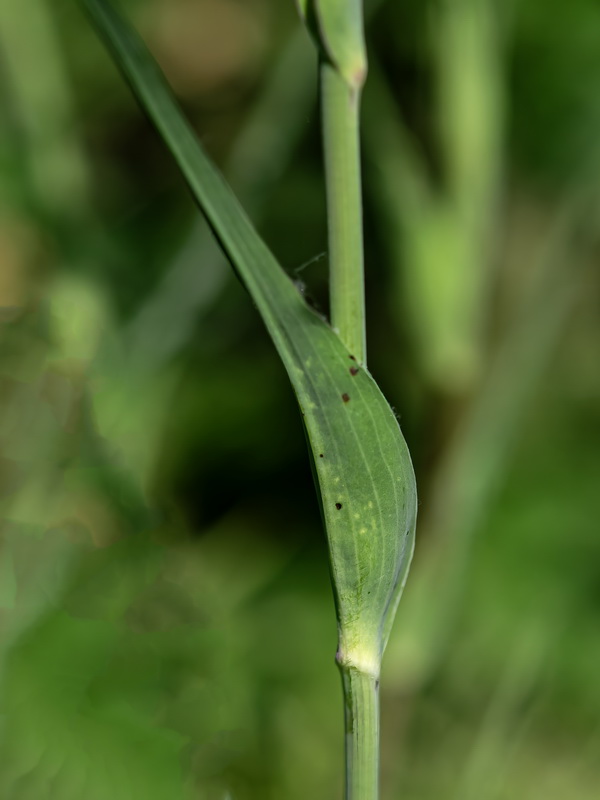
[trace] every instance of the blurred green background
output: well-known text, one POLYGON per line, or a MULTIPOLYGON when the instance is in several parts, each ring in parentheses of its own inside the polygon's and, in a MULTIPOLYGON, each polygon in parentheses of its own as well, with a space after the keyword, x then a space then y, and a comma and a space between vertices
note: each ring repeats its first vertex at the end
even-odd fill
MULTIPOLYGON (((287 380, 255 310, 213 243, 167 153, 143 117, 73 0, 1 0, 0 19, 0 797, 10 800, 323 800, 342 796, 342 696, 334 660, 336 633, 325 546, 299 417, 287 380)), ((370 368, 399 415, 417 470, 421 501, 417 553, 383 668, 382 800, 590 800, 600 795, 600 392, 600 7, 595 0, 376 0, 367 4, 370 78, 364 99, 364 175, 370 368)), ((327 311, 327 242, 314 49, 296 19, 293 0, 132 0, 126 6, 170 80, 208 151, 225 172, 270 246, 313 305, 327 311)))

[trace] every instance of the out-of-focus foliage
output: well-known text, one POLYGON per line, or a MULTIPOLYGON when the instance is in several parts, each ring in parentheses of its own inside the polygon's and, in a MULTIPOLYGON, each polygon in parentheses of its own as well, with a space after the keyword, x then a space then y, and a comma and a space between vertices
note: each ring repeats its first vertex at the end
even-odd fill
MULTIPOLYGON (((211 242, 178 176, 72 1, 8 0, 0 5, 0 567, 1 683, 0 796, 16 800, 104 798, 331 798, 341 791, 342 699, 333 660, 336 635, 325 548, 300 424, 286 379, 252 306, 211 242)), ((364 119, 370 366, 401 416, 417 468, 422 502, 416 561, 383 667, 383 797, 420 799, 597 798, 600 694, 597 678, 600 562, 600 332, 597 221, 600 129, 598 11, 593 0, 570 2, 463 0, 383 0, 371 14, 367 32, 371 64, 364 119)), ((223 166, 275 253, 322 310, 326 309, 326 257, 307 263, 327 249, 312 45, 298 34, 294 4, 263 0, 139 0, 126 4, 175 86, 206 147, 223 166)))

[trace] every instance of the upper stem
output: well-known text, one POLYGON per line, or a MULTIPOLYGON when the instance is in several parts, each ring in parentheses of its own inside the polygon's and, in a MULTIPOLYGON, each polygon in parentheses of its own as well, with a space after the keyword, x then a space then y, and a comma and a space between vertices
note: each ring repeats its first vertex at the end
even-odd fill
POLYGON ((331 323, 348 349, 360 363, 366 363, 362 198, 360 155, 359 115, 360 109, 360 88, 350 86, 324 57, 320 67, 324 150, 329 231, 330 293, 331 323))
POLYGON ((379 680, 372 675, 364 673, 352 667, 341 667, 345 705, 345 721, 346 777, 345 800, 378 800, 379 794, 379 680))

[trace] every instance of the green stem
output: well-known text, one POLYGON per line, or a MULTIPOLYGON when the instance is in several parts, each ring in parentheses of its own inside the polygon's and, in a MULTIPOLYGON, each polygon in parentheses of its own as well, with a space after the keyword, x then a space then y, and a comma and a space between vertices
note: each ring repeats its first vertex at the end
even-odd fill
POLYGON ((322 103, 324 154, 327 191, 327 206, 329 226, 330 298, 332 325, 346 346, 359 362, 366 363, 362 203, 359 123, 360 101, 360 88, 350 86, 327 60, 323 58, 320 68, 322 103))
POLYGON ((375 676, 360 671, 353 667, 342 666, 341 670, 345 703, 345 721, 346 783, 345 796, 346 800, 378 800, 379 794, 379 681, 375 676))

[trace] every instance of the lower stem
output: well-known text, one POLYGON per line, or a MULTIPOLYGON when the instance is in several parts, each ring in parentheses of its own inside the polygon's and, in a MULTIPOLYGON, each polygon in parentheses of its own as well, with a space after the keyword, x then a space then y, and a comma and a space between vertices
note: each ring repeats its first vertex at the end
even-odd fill
POLYGON ((366 674, 352 667, 341 667, 345 706, 345 731, 346 777, 345 800, 378 800, 379 794, 379 680, 370 674, 366 674))

